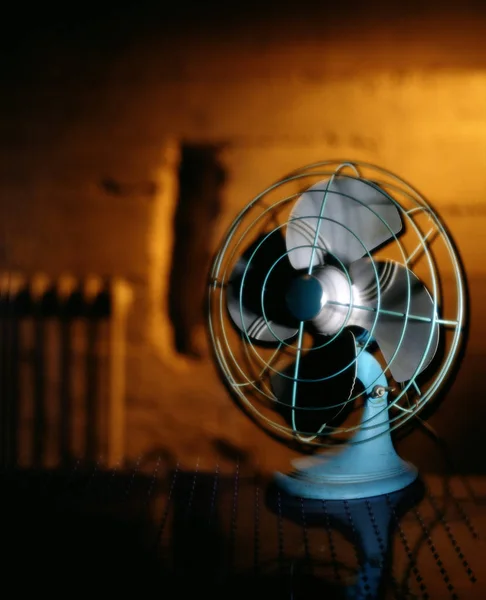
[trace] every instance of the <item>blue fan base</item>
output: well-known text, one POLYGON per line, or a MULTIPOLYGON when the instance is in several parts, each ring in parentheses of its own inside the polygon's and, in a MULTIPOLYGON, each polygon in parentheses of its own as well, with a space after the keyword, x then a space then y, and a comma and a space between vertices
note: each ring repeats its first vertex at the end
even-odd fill
POLYGON ((331 500, 364 498, 386 494, 403 489, 417 479, 418 471, 414 466, 400 458, 396 452, 391 439, 388 409, 387 387, 388 383, 382 368, 376 359, 368 351, 360 351, 357 363, 357 377, 363 384, 367 392, 360 427, 344 448, 337 451, 327 452, 311 458, 303 458, 293 462, 294 470, 288 474, 278 473, 274 475, 275 482, 280 489, 289 495, 309 499, 331 500), (383 394, 377 397, 373 392, 380 387, 383 394))
MULTIPOLYGON (((309 499, 327 500, 350 499, 357 499, 387 494, 403 489, 416 480, 418 476, 418 470, 411 464, 401 459, 393 450, 386 449, 383 454, 378 447, 374 458, 367 449, 363 452, 364 446, 349 446, 338 454, 320 456, 315 459, 294 462, 295 470, 291 474, 275 473, 274 478, 276 484, 284 492, 292 496, 309 499)), ((367 447, 383 445, 383 438, 377 438, 375 442, 368 442, 367 447)))

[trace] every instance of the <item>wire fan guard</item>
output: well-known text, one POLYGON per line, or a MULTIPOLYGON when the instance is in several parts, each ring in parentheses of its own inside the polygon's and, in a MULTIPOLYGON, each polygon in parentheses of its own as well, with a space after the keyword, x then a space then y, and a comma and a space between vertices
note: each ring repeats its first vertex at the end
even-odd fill
POLYGON ((226 380, 243 406, 256 421, 281 438, 319 446, 334 445, 337 440, 358 444, 383 434, 381 425, 373 418, 361 420, 355 415, 364 408, 362 401, 374 386, 369 381, 365 390, 356 377, 356 365, 362 352, 371 352, 379 362, 387 381, 388 406, 384 406, 390 430, 397 429, 422 410, 443 384, 458 354, 465 317, 465 283, 458 255, 444 225, 422 196, 400 178, 385 170, 365 163, 328 161, 306 167, 277 182, 255 198, 239 213, 223 239, 211 270, 209 292, 209 328, 215 355, 226 380), (318 277, 324 289, 340 289, 349 296, 339 310, 328 312, 324 326, 318 322, 321 305, 313 306, 311 288, 318 277), (409 329, 419 322, 429 324, 428 336, 410 367, 396 357, 404 353, 409 329), (244 306, 245 282, 261 265, 262 255, 270 262, 257 274, 262 288, 250 298, 254 319, 248 319, 248 306, 244 306), (331 214, 305 214, 309 194, 316 189, 325 197, 332 197, 331 214), (289 263, 300 274, 309 266, 310 281, 304 276, 286 290, 280 285, 279 269, 289 263), (385 328, 400 326, 400 343, 390 349, 376 343, 375 334, 385 328), (329 357, 308 377, 304 362, 335 340, 329 357), (335 357, 345 350, 345 332, 350 332, 354 350, 351 359, 332 372, 328 372, 335 357), (400 310, 391 310, 386 303, 387 282, 395 279, 402 273, 402 287, 396 287, 400 310), (412 312, 419 280, 431 309, 430 318, 412 312), (324 404, 299 405, 298 389, 305 388, 307 396, 314 385, 324 404), (359 207, 352 218, 363 226, 357 234, 346 220, 346 205, 343 198, 359 207), (272 238, 288 239, 276 255, 270 257, 262 244, 272 238), (297 297, 294 321, 281 319, 279 314, 290 301, 297 297), (369 205, 358 196, 365 184, 380 197, 369 205), (325 260, 328 266, 323 276, 313 277, 311 270, 325 260), (294 415, 301 414, 304 425, 316 418, 319 426, 300 428, 294 415), (350 385, 335 384, 344 372, 351 373, 350 385), (278 393, 278 381, 284 382, 290 400, 278 393), (335 182, 346 183, 338 194, 331 189, 335 182), (371 232, 367 220, 371 214, 378 224, 371 232), (376 307, 367 303, 374 293, 378 298, 376 307), (301 325, 313 319, 312 333, 301 325), (309 227, 309 217, 319 220, 319 225, 309 227), (359 295, 353 292, 355 280, 360 281, 359 295), (346 392, 343 397, 334 397, 335 389, 346 392), (234 298, 228 306, 230 291, 234 298), (368 435, 354 435, 365 430, 368 435))

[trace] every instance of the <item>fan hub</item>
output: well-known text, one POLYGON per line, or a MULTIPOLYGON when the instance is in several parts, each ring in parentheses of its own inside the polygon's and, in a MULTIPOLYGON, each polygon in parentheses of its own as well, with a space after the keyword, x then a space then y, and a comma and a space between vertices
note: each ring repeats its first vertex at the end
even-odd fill
POLYGON ((334 335, 347 325, 351 314, 350 308, 357 299, 357 291, 353 290, 348 275, 339 269, 333 266, 325 266, 315 270, 315 276, 323 288, 326 299, 326 303, 325 310, 321 310, 319 314, 313 320, 314 324, 319 332, 325 335, 334 335))
POLYGON ((326 302, 326 296, 319 280, 313 276, 308 274, 295 278, 290 285, 286 297, 287 306, 293 317, 300 321, 308 321, 314 318, 320 313, 326 302))

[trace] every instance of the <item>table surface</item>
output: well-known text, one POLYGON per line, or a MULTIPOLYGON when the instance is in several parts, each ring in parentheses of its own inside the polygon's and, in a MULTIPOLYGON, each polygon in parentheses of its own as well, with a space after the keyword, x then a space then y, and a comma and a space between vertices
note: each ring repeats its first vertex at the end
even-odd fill
POLYGON ((2 522, 4 586, 14 585, 18 593, 48 592, 51 597, 70 597, 75 593, 159 595, 159 597, 193 598, 195 594, 210 594, 214 598, 309 598, 320 594, 326 598, 486 598, 486 494, 486 478, 428 477, 402 492, 360 501, 313 502, 287 498, 272 487, 268 478, 258 474, 244 473, 236 463, 233 473, 200 470, 142 473, 138 467, 121 472, 79 465, 67 470, 11 470, 2 472, 2 522))

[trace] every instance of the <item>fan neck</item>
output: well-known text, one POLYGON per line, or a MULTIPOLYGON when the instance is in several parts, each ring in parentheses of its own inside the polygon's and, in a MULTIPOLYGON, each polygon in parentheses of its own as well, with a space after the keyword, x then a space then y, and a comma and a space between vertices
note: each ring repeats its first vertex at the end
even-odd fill
MULTIPOLYGON (((356 434, 353 438, 353 443, 365 441, 389 431, 389 422, 387 404, 387 391, 388 382, 381 366, 374 356, 365 350, 357 348, 357 379, 359 379, 365 390, 366 401, 362 418, 362 425, 356 434), (380 389, 383 393, 378 396, 373 395, 375 389, 380 389)), ((389 440, 391 446, 391 440, 388 435, 384 437, 389 440)))

